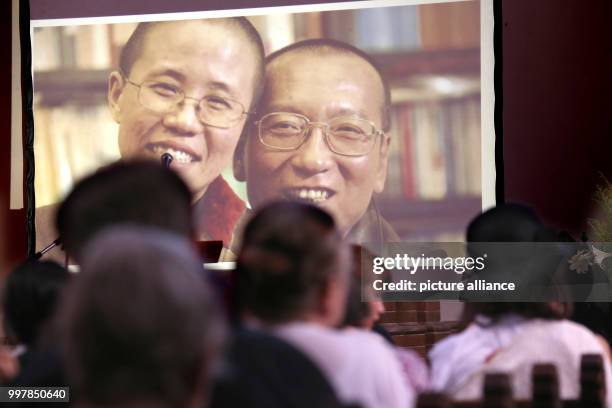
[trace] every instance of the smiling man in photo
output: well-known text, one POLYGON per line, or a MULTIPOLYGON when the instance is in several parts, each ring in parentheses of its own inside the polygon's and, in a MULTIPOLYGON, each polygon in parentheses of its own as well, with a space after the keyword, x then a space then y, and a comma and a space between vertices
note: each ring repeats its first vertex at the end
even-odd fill
POLYGON ((380 72, 367 54, 347 44, 331 40, 318 39, 299 42, 284 48, 266 57, 265 87, 261 102, 258 106, 256 120, 245 131, 237 149, 234 161, 234 171, 237 179, 246 181, 249 202, 253 210, 273 200, 296 200, 316 204, 333 215, 342 234, 351 242, 382 242, 398 240, 397 235, 377 211, 373 202, 373 194, 383 191, 387 172, 389 144, 389 89, 380 72))

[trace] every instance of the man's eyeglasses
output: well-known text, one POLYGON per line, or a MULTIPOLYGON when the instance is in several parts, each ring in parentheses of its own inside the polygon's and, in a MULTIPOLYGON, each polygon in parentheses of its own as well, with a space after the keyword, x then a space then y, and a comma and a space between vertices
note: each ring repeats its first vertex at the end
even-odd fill
POLYGON ((126 81, 130 84, 138 88, 138 101, 144 107, 156 113, 164 114, 176 111, 178 107, 186 98, 198 102, 196 111, 198 117, 201 122, 207 125, 220 128, 228 128, 232 126, 244 115, 251 113, 246 111, 241 103, 235 100, 215 95, 207 95, 200 99, 186 96, 182 89, 172 84, 161 81, 145 81, 139 84, 128 79, 127 76, 123 75, 126 81))
POLYGON ((339 117, 331 119, 328 123, 322 122, 312 122, 307 117, 295 113, 275 112, 264 115, 257 123, 259 140, 262 144, 272 149, 288 151, 298 149, 305 141, 308 136, 310 128, 317 126, 322 128, 325 136, 326 143, 331 151, 340 155, 349 156, 360 156, 369 154, 375 145, 377 137, 384 133, 377 129, 373 123, 367 120, 355 117, 339 117))

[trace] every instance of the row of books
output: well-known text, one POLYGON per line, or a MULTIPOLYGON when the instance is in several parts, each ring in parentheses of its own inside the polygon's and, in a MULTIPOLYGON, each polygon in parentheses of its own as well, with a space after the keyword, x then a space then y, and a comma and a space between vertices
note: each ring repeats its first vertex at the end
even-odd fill
MULTIPOLYGON (((121 23, 123 24, 66 26, 58 27, 34 27, 32 41, 34 71, 45 71, 65 69, 105 69, 117 65, 119 52, 135 28, 136 23, 121 23)), ((338 11, 316 13, 319 27, 317 30, 307 30, 304 38, 326 36, 351 43, 365 50, 380 51, 412 50, 420 48, 420 39, 418 19, 418 6, 401 6, 338 11)), ((294 41, 301 27, 305 25, 312 25, 311 13, 299 13, 294 15, 253 16, 249 17, 261 33, 268 52, 271 52, 294 41)))
POLYGON ((59 107, 36 107, 34 111, 34 130, 35 178, 34 182, 37 207, 60 201, 77 180, 104 164, 116 160, 119 156, 117 141, 117 126, 110 116, 108 109, 105 105, 93 106, 64 105, 59 107))
POLYGON ((59 27, 42 27, 34 28, 32 39, 33 63, 34 71, 48 71, 64 69, 105 69, 117 65, 119 52, 131 34, 136 24, 132 23, 123 24, 67 26, 59 27))
POLYGON ((480 101, 478 95, 456 99, 407 103, 395 105, 392 112, 392 124, 388 174, 386 186, 382 196, 386 199, 410 199, 437 200, 455 196, 473 196, 481 194, 481 145, 480 122, 480 101))
POLYGON ((419 18, 419 5, 372 8, 323 13, 323 17, 327 35, 332 38, 351 43, 364 50, 371 51, 384 51, 413 50, 421 48, 421 40, 419 18))

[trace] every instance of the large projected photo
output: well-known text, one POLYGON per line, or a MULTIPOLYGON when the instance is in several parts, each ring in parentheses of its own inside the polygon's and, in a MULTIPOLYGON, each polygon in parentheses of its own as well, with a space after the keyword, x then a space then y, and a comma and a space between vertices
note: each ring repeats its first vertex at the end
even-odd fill
POLYGON ((117 18, 118 22, 83 20, 33 20, 32 25, 36 223, 36 251, 58 238, 53 226, 57 205, 77 181, 105 164, 139 157, 159 161, 165 152, 173 157, 169 167, 177 171, 193 192, 197 240, 222 240, 227 248, 236 247, 241 226, 251 211, 272 200, 285 199, 311 202, 328 210, 351 242, 426 241, 461 241, 466 224, 483 206, 483 189, 491 189, 494 175, 484 174, 483 156, 494 156, 483 144, 483 111, 492 111, 492 101, 483 100, 481 17, 481 1, 462 1, 399 5, 381 1, 363 3, 361 8, 318 5, 288 10, 281 8, 218 13, 210 12, 117 18), (261 61, 261 46, 268 61, 261 61), (246 15, 242 20, 227 15, 246 15))

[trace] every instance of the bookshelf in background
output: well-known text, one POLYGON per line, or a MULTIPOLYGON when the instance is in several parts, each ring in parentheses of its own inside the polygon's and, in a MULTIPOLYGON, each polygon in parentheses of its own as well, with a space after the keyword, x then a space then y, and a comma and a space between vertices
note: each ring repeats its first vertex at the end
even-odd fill
POLYGON ((117 144, 117 126, 110 116, 106 102, 108 74, 118 61, 119 52, 136 24, 117 24, 113 25, 89 25, 58 27, 42 27, 33 29, 34 110, 36 173, 35 177, 36 205, 41 206, 59 201, 79 178, 91 172, 103 164, 116 160, 119 156, 117 144))
POLYGON ((402 238, 424 240, 461 239, 467 223, 481 208, 481 167, 480 102, 479 93, 469 93, 453 97, 433 95, 419 97, 412 88, 413 95, 411 99, 393 104, 391 112, 391 139, 387 180, 385 190, 377 198, 380 209, 402 238))
POLYGON ((402 239, 427 241, 462 240, 467 222, 481 210, 480 69, 479 1, 468 1, 454 3, 374 9, 348 10, 335 13, 321 13, 324 36, 352 43, 371 54, 389 82, 392 96, 391 120, 392 124, 388 174, 385 189, 377 198, 377 204, 382 213, 396 230, 402 239))

